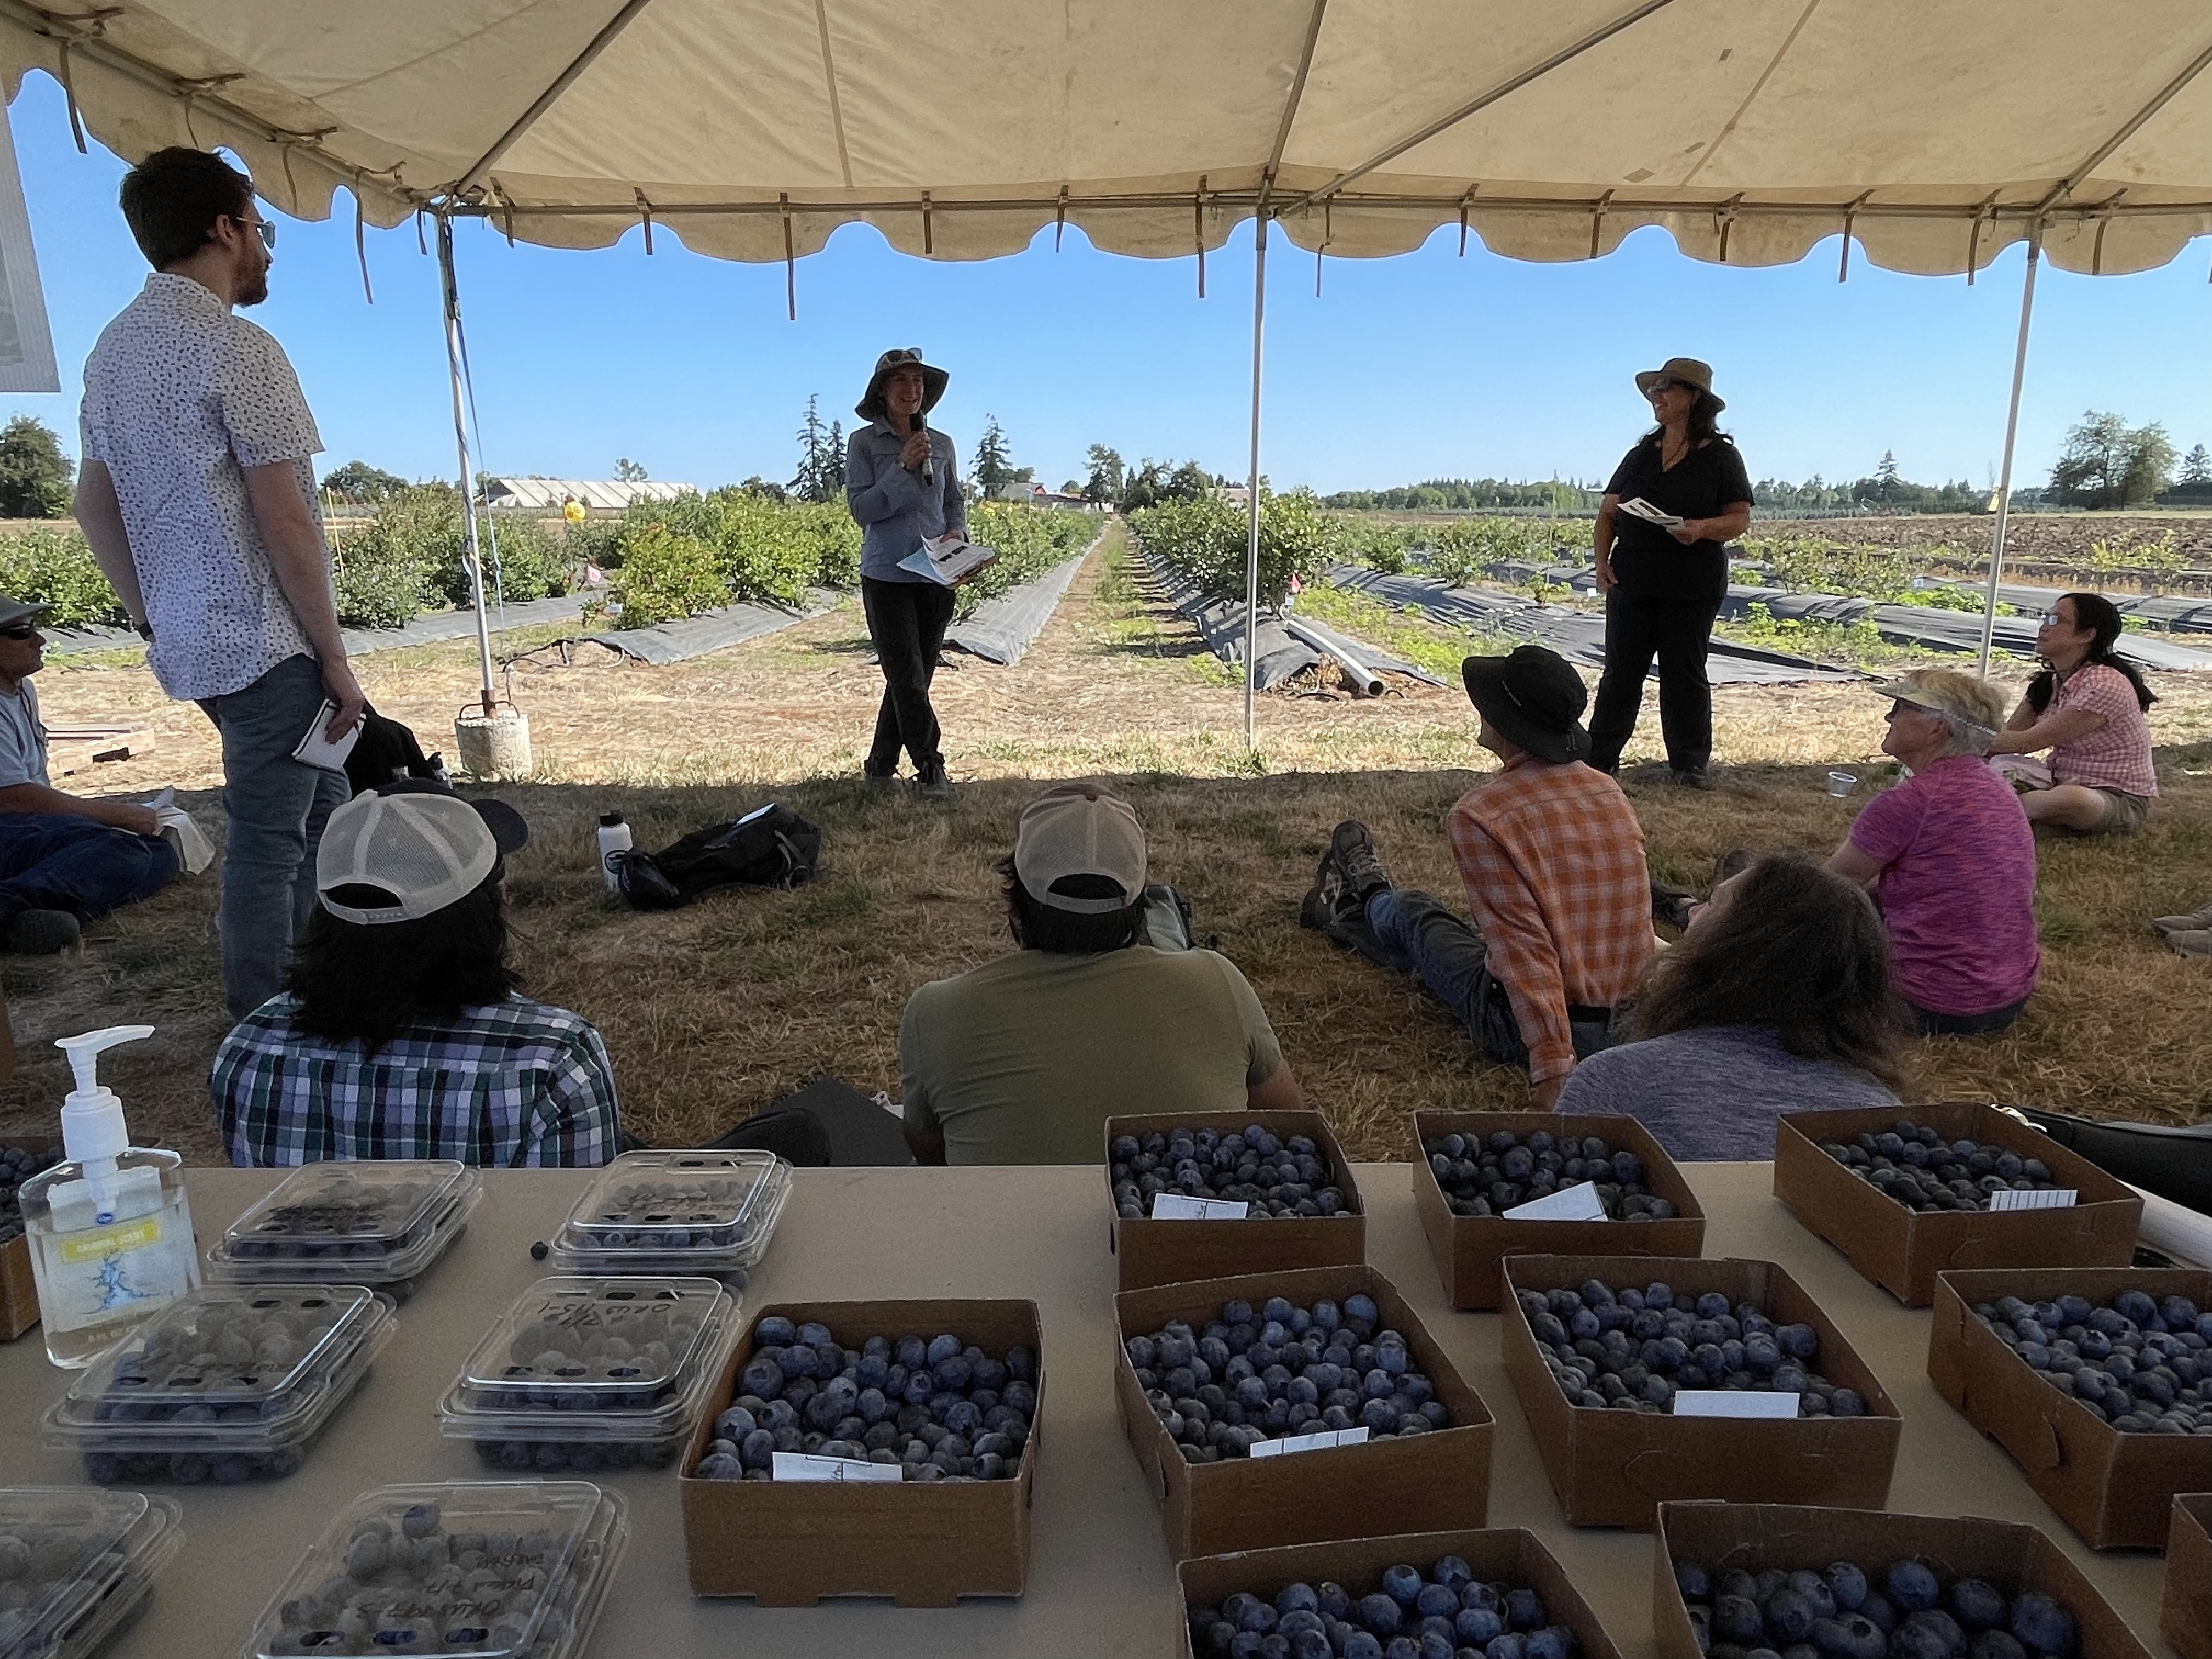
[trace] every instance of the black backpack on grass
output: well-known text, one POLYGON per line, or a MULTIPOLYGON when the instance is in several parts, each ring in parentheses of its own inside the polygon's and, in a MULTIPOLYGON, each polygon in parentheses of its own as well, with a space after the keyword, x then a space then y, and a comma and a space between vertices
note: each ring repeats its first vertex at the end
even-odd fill
POLYGON ((678 908, 713 891, 736 885, 793 888, 813 880, 817 873, 822 833, 815 824, 788 807, 772 803, 737 818, 692 832, 657 854, 631 852, 619 855, 617 874, 622 891, 635 908, 654 910, 678 908))

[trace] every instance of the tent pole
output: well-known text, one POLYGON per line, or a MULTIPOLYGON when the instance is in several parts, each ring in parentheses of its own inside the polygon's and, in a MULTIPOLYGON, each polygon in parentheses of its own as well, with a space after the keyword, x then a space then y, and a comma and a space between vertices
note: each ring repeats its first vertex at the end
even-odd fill
POLYGON ((2018 418, 2030 335, 2032 308, 2040 253, 2040 225, 2030 230, 2016 347, 1996 508, 1992 544, 1977 672, 1984 679, 1990 671, 1996 605, 2008 516, 2018 418))
POLYGON ((465 556, 471 583, 479 655, 481 683, 480 702, 486 719, 495 713, 494 666, 484 590, 472 465, 465 408, 460 335, 461 324, 449 215, 441 210, 436 216, 436 241, 441 275, 444 325, 452 392, 464 514, 465 556))
POLYGON ((1255 216, 1255 265, 1253 330, 1248 536, 1245 592, 1247 611, 1243 650, 1245 672, 1244 703, 1244 732, 1248 750, 1256 750, 1255 700, 1256 686, 1256 623, 1261 521, 1261 431, 1265 269, 1269 216, 1264 211, 1255 216))

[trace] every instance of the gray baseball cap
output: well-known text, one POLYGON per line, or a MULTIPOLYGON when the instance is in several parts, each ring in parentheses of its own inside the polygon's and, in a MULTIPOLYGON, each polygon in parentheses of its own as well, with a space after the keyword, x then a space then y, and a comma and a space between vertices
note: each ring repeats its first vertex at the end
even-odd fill
POLYGON ((46 617, 52 610, 51 605, 41 602, 26 602, 0 594, 0 629, 14 626, 26 621, 35 622, 46 617))

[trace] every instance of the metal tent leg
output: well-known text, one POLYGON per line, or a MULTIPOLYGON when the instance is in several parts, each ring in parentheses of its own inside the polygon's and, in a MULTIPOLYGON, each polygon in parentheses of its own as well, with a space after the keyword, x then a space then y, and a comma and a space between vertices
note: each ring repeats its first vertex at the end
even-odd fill
POLYGON ((436 216, 436 241, 441 275, 445 336, 448 358, 464 514, 465 561, 471 582, 480 664, 480 705, 488 719, 495 711, 494 666, 483 573, 472 459, 469 441, 464 397, 460 313, 453 258, 451 218, 442 211, 436 216))
POLYGON ((1244 732, 1248 750, 1256 749, 1255 701, 1256 687, 1256 621, 1261 518, 1261 429, 1263 356, 1265 270, 1269 217, 1264 211, 1255 217, 1255 258, 1249 486, 1249 525, 1245 591, 1247 611, 1243 650, 1245 673, 1244 702, 1244 732))
POLYGON ((2040 225, 2030 234, 1999 483, 1995 507, 1995 523, 1977 672, 1981 678, 1988 677, 1991 664, 1995 623, 2008 514, 2017 426, 2029 340, 2033 302, 2040 255, 2040 225))

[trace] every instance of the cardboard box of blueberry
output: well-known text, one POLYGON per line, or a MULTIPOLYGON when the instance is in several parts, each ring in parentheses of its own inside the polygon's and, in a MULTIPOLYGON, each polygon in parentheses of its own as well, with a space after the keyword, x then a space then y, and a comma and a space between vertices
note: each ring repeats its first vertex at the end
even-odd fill
POLYGON ((182 1542, 181 1505, 168 1498, 56 1487, 0 1488, 0 1652, 11 1659, 82 1659, 98 1651, 108 1637, 140 1611, 157 1574, 182 1542))
POLYGON ((151 1481, 228 1484, 294 1473, 313 1441, 360 1384, 394 1328, 389 1300, 356 1285, 202 1285, 179 1298, 79 1372, 43 1419, 47 1446, 82 1454, 88 1478, 101 1484, 151 1481))
POLYGON ((246 1650, 250 1659, 330 1654, 416 1655, 449 1659, 497 1655, 559 1659, 583 1651, 628 1540, 627 1505, 618 1494, 578 1480, 499 1483, 453 1482, 387 1487, 364 1493, 335 1517, 258 1619, 246 1650))
POLYGON ((738 1374, 738 1395, 714 1421, 714 1436, 691 1473, 708 1480, 770 1480, 777 1452, 871 1462, 898 1469, 901 1481, 1005 1480, 1018 1476, 1037 1407, 1036 1352, 1020 1345, 994 1354, 954 1334, 844 1334, 858 1346, 845 1346, 824 1324, 769 1315, 755 1323, 751 1352, 738 1374))
POLYGON ((1188 1560, 1179 1569, 1189 1659, 1618 1659, 1618 1650, 1553 1559, 1532 1534, 1516 1529, 1446 1531, 1271 1549, 1188 1560))
POLYGON ((725 1289, 712 1279, 563 1276, 540 1280, 522 1294, 470 1356, 439 1406, 441 1433, 471 1442, 483 1462, 517 1474, 667 1466, 679 1455, 735 1337, 736 1304, 725 1289))
POLYGON ((325 1162, 301 1165, 231 1225, 207 1254, 210 1278, 237 1283, 308 1282, 368 1285, 401 1302, 411 1295, 416 1281, 463 1233, 483 1191, 479 1175, 457 1160, 325 1162))
POLYGON ((729 1358, 686 1452, 679 1486, 690 1586, 695 1595, 748 1595, 763 1606, 806 1606, 842 1594, 888 1596, 898 1606, 950 1607, 959 1595, 1019 1595, 1027 1585, 1034 1483, 1041 1450, 1047 1379, 1036 1304, 1024 1300, 892 1300, 781 1304, 764 1308, 729 1358))
POLYGON ((2034 1527, 2010 1522, 1795 1505, 1671 1503, 1662 1506, 1653 1613, 1660 1659, 1747 1659, 1789 1654, 1812 1659, 2149 1659, 2146 1649, 2064 1553, 2034 1527))
POLYGON ((2166 1573, 2159 1627, 2183 1659, 2212 1659, 2212 1492, 2176 1497, 2166 1551, 2166 1573))
POLYGON ((1914 1108, 1908 1120, 1893 1108, 1791 1113, 1778 1123, 1773 1190, 1802 1225, 1837 1247, 1859 1273, 1916 1308, 1932 1302, 1937 1273, 1968 1264, 1989 1267, 2125 1267, 2131 1260, 2143 1205, 2141 1195, 2037 1129, 1988 1104, 1942 1102, 1914 1108), (2031 1204, 2043 1194, 2069 1192, 2074 1201, 2057 1207, 1991 1208, 1998 1193, 2008 1205, 2031 1204))
POLYGON ((1355 1264, 1364 1258, 1365 1217, 1348 1162, 1320 1112, 1302 1110, 1214 1118, 1200 1114, 1111 1118, 1105 1126, 1106 1173, 1119 1285, 1121 1290, 1266 1271, 1355 1264), (1170 1212, 1203 1200, 1209 1212, 1203 1219, 1170 1212))
POLYGON ((1877 1380, 1807 1293, 1773 1262, 1522 1255, 1506 1258, 1502 1273, 1515 1310, 1500 1328, 1504 1358, 1564 1511, 1575 1525, 1649 1526, 1661 1501, 1689 1498, 1885 1505, 1902 1429, 1901 1417, 1877 1380))
POLYGON ((1177 1558, 1340 1537, 1389 1515, 1391 1531, 1480 1525, 1486 1516, 1493 1419, 1480 1396, 1462 1381, 1394 1285, 1370 1267, 1312 1269, 1121 1292, 1115 1306, 1122 1352, 1115 1384, 1125 1427, 1152 1490, 1162 1494, 1163 1530, 1177 1558))
POLYGON ((18 1194, 21 1183, 62 1160, 63 1150, 56 1146, 38 1152, 17 1145, 0 1149, 0 1341, 13 1340, 38 1323, 39 1316, 36 1290, 18 1194))
POLYGON ((1511 1254, 1596 1252, 1688 1257, 1702 1253, 1705 1219, 1686 1182, 1656 1140, 1634 1118, 1616 1115, 1418 1111, 1413 1117, 1413 1190, 1430 1249, 1455 1309, 1491 1310, 1499 1305, 1499 1261, 1511 1254), (1505 1212, 1533 1202, 1553 1215, 1507 1218, 1505 1212))
POLYGON ((2175 1494, 2212 1490, 2212 1274, 2195 1269, 1983 1270, 1944 1274, 1939 1281, 1928 1359, 1928 1374, 1946 1399, 2014 1456, 2028 1484, 2094 1547, 2158 1547, 2165 1541, 2175 1494))

